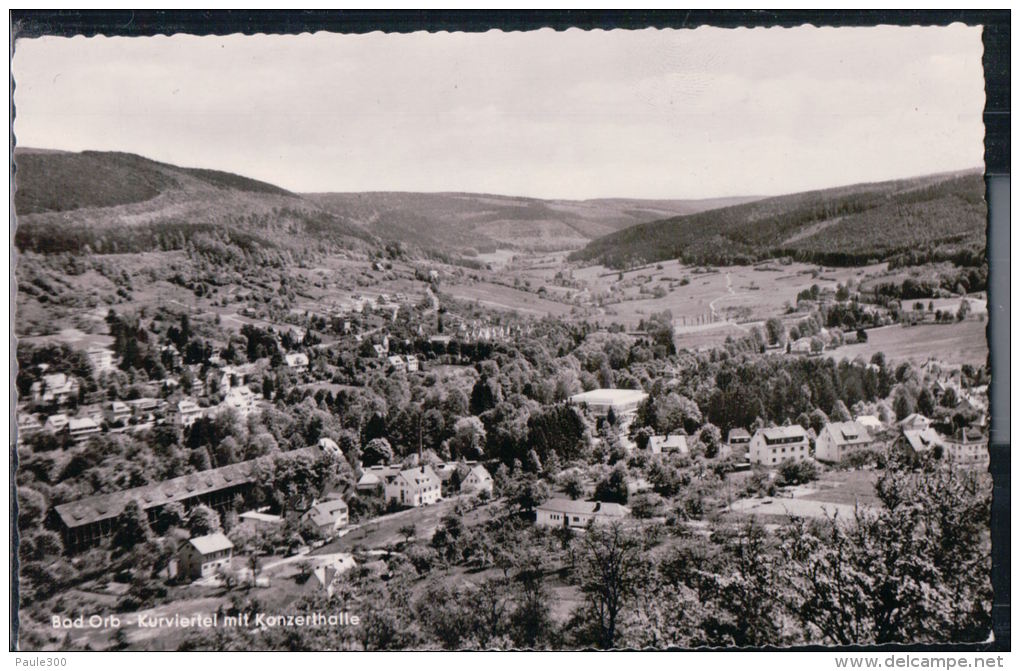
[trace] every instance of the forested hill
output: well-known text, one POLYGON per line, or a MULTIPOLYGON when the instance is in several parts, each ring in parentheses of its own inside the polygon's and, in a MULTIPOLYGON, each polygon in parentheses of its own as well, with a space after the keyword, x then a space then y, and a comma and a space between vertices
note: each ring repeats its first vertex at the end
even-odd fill
POLYGON ((351 247, 376 240, 361 226, 282 188, 227 172, 179 167, 127 153, 87 151, 79 153, 18 148, 15 153, 15 210, 19 219, 14 243, 19 249, 44 253, 83 252, 111 253, 179 249, 198 236, 249 247, 305 248, 318 245, 351 247))
POLYGON ((428 248, 465 251, 489 252, 499 249, 542 251, 576 249, 599 237, 637 224, 744 202, 751 198, 691 200, 650 200, 636 199, 552 200, 487 194, 465 193, 363 192, 307 194, 309 198, 332 212, 358 221, 376 236, 428 248))
POLYGON ((572 260, 596 262, 619 268, 680 257, 686 263, 723 265, 752 262, 782 255, 829 265, 859 265, 901 256, 973 260, 983 256, 986 237, 985 187, 981 173, 976 170, 794 194, 642 224, 599 238, 571 255, 572 260))

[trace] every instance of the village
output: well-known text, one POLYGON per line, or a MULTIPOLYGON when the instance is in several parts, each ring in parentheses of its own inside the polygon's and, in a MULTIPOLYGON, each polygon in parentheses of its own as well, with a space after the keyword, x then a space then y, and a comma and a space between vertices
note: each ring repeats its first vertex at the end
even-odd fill
MULTIPOLYGON (((590 327, 581 340, 597 344, 595 360, 576 352, 580 375, 561 367, 547 389, 507 378, 507 353, 527 348, 551 327, 550 321, 473 307, 443 293, 435 275, 424 274, 421 299, 400 294, 354 299, 324 315, 307 313, 303 325, 243 323, 238 330, 210 330, 208 321, 190 321, 186 312, 152 321, 151 334, 140 340, 141 327, 112 312, 106 318, 114 343, 73 351, 36 348, 19 378, 26 392, 19 403, 18 432, 24 488, 51 490, 52 508, 38 511, 38 523, 59 536, 59 552, 81 573, 85 592, 113 596, 113 603, 153 606, 151 599, 129 599, 138 582, 87 572, 82 561, 100 548, 160 540, 161 557, 152 577, 185 604, 223 598, 237 588, 268 591, 284 602, 314 594, 331 598, 354 574, 386 577, 391 558, 411 552, 410 542, 436 541, 456 514, 479 525, 492 515, 523 514, 537 530, 585 532, 593 526, 691 525, 703 520, 818 518, 876 504, 870 489, 887 461, 940 461, 947 468, 987 471, 987 382, 979 371, 930 359, 923 365, 888 363, 882 354, 838 363, 842 378, 857 377, 860 393, 779 423, 724 407, 696 403, 674 390, 685 366, 716 359, 718 344, 684 354, 672 345, 690 331, 684 320, 661 317, 627 333, 590 327), (65 480, 110 460, 99 451, 128 449, 124 440, 151 445, 168 463, 120 481, 137 485, 75 497, 65 480), (503 431, 498 409, 515 386, 534 399, 517 457, 502 452, 493 431, 503 431), (640 383, 626 382, 640 347, 680 364, 640 383), (287 435, 273 427, 280 412, 303 416, 287 435), (40 468, 68 473, 58 495, 40 468), (709 420, 720 413, 735 420, 719 428, 709 420)), ((852 340, 867 341, 866 326, 905 329, 929 318, 927 307, 860 309, 861 293, 805 289, 794 317, 760 322, 745 339, 727 338, 722 347, 786 365, 836 365, 827 355, 846 343, 841 330, 818 326, 825 314, 867 314, 852 340)), ((78 645, 109 645, 115 634, 142 645, 152 633, 102 631, 79 636, 78 645)))

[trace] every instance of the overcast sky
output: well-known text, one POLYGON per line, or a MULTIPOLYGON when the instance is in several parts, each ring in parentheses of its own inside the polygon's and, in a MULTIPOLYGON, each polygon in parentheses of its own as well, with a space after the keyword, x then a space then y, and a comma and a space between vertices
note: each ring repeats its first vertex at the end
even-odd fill
POLYGON ((105 38, 46 38, 17 40, 14 64, 17 144, 33 147, 127 151, 184 166, 222 169, 265 180, 295 191, 467 191, 563 198, 622 197, 693 198, 729 195, 766 195, 982 166, 984 92, 980 27, 725 29, 457 34, 349 35, 105 38))

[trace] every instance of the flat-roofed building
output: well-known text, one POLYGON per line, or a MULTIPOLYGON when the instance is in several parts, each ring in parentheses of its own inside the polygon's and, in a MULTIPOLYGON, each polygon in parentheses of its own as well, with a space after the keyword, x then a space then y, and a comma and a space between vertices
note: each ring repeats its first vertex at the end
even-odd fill
POLYGON ((640 390, 618 389, 607 389, 601 388, 570 396, 570 402, 574 405, 585 409, 597 416, 606 416, 611 408, 618 418, 634 415, 640 406, 648 397, 647 393, 640 390))
POLYGON ((564 527, 574 529, 584 529, 590 523, 599 524, 622 520, 630 514, 630 510, 621 504, 596 501, 578 501, 566 499, 550 499, 536 508, 536 525, 549 528, 564 527))

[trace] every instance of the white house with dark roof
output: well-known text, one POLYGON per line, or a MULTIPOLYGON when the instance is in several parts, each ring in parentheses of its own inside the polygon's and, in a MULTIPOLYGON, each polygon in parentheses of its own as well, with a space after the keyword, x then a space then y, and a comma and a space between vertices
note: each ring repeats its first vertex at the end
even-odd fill
POLYGON ((819 434, 815 442, 815 458, 819 460, 834 463, 840 462, 848 455, 855 451, 869 447, 874 443, 868 431, 863 425, 855 421, 845 421, 828 423, 819 434))
POLYGON ((798 461, 810 458, 810 447, 808 433, 799 424, 790 426, 763 428, 756 431, 748 445, 748 457, 750 462, 770 466, 775 466, 788 459, 798 461))
POLYGON ((401 505, 412 507, 417 507, 437 503, 441 497, 441 481, 430 466, 424 465, 400 471, 385 480, 385 495, 387 501, 395 501, 401 505))
POLYGON ((194 579, 209 577, 215 574, 220 567, 229 567, 231 561, 233 546, 232 542, 222 533, 215 533, 190 539, 178 552, 178 566, 180 575, 194 579))
POLYGON ((575 529, 583 529, 591 522, 598 524, 622 520, 630 514, 630 510, 621 504, 595 501, 578 501, 559 498, 549 500, 536 508, 536 525, 549 528, 565 527, 575 529))

